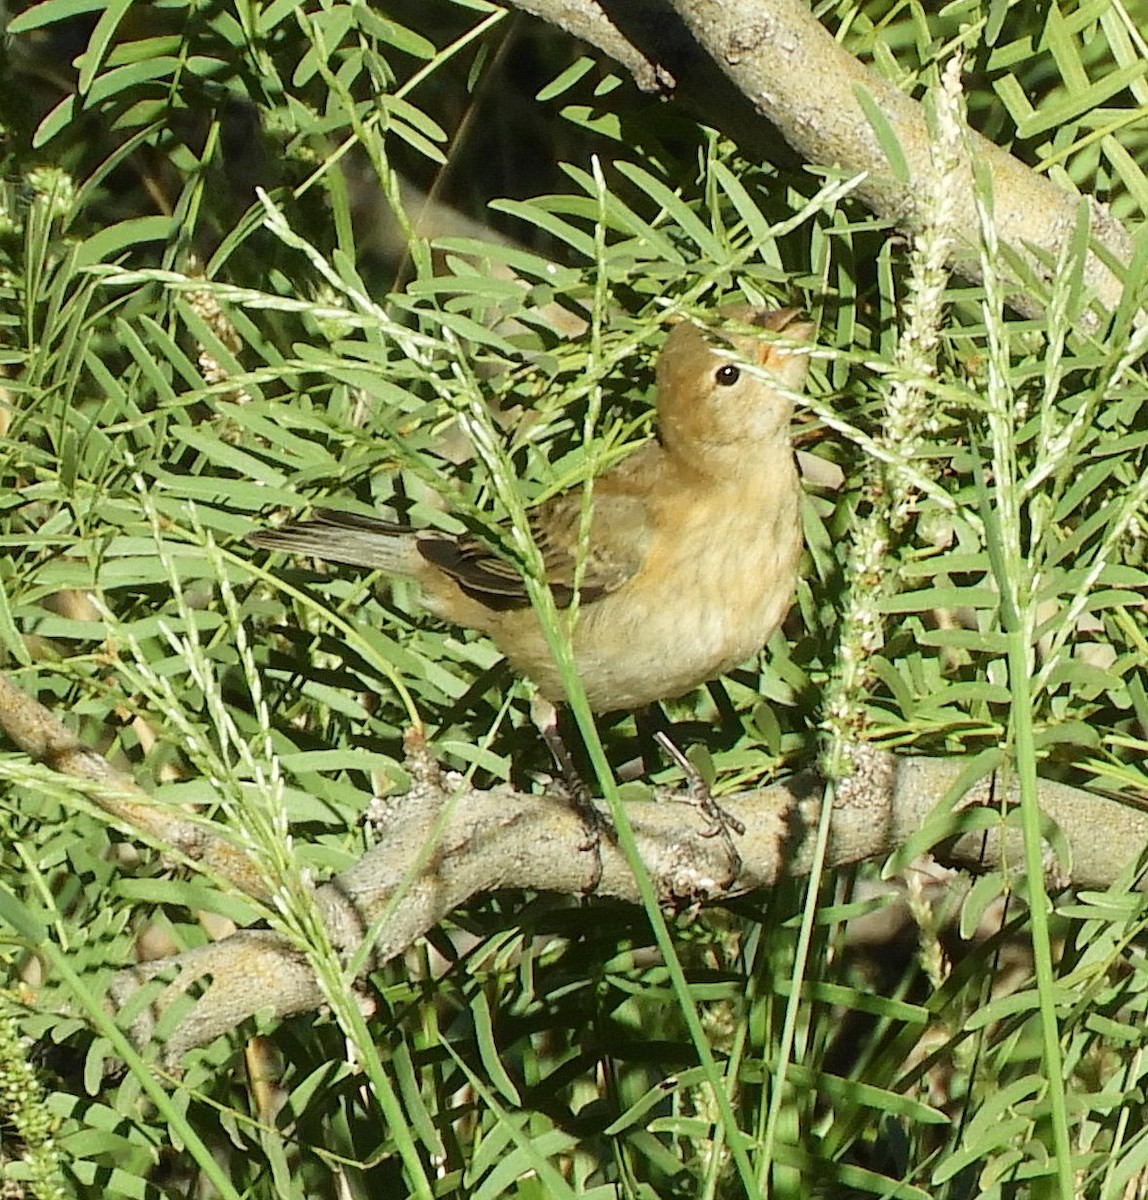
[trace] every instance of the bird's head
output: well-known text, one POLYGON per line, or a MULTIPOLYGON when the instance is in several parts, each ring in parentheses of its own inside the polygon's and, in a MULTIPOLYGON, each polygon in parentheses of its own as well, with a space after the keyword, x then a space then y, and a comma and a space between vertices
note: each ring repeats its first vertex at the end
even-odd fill
POLYGON ((740 305, 720 310, 729 327, 715 332, 684 322, 672 328, 657 363, 657 410, 661 441, 671 453, 687 457, 721 456, 741 448, 749 456, 777 443, 788 447, 788 430, 793 408, 792 392, 802 388, 808 368, 808 356, 756 335, 747 326, 778 334, 790 343, 809 340, 814 328, 795 308, 773 309, 740 305))

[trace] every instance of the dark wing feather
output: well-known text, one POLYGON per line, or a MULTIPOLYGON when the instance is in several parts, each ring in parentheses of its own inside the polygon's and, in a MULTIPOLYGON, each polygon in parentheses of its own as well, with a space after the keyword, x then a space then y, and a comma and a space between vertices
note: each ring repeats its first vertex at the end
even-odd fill
MULTIPOLYGON (((590 602, 618 588, 638 571, 646 550, 645 510, 639 497, 595 491, 591 528, 579 592, 582 603, 590 602)), ((461 591, 497 612, 528 606, 529 601, 521 575, 515 567, 473 539, 422 534, 416 544, 421 555, 455 580, 461 591)), ((581 513, 581 492, 571 491, 551 500, 532 513, 532 531, 542 554, 548 580, 557 604, 563 608, 573 602, 575 569, 581 513)))
POLYGON ((430 536, 423 534, 417 538, 417 549, 424 558, 453 579, 464 593, 496 612, 529 606, 529 602, 521 576, 510 564, 492 553, 480 543, 470 538, 454 538, 447 536, 430 536))
MULTIPOLYGON (((615 475, 601 478, 594 490, 591 523, 583 554, 580 592, 584 600, 593 599, 612 592, 633 577, 642 565, 649 544, 649 517, 643 496, 611 486, 619 477, 615 475)), ((553 498, 538 509, 532 530, 541 551, 552 590, 565 589, 571 600, 578 556, 582 516, 582 490, 574 490, 553 498)))

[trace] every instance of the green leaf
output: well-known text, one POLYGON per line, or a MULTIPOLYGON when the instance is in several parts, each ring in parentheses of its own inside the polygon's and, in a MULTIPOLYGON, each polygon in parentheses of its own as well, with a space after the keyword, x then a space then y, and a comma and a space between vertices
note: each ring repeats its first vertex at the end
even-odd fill
POLYGON ((368 771, 376 770, 386 772, 395 770, 397 762, 388 756, 352 748, 348 749, 333 749, 282 754, 279 756, 282 766, 293 773, 308 772, 368 771))
POLYGON ((108 0, 44 0, 13 16, 7 24, 6 33, 15 36, 65 20, 70 20, 89 12, 100 11, 106 7, 108 0))
POLYGON ((220 440, 218 436, 194 427, 178 426, 171 431, 174 438, 192 447, 214 465, 234 472, 245 480, 256 481, 273 488, 284 488, 287 482, 286 476, 258 457, 220 440))
POLYGON ((655 203, 659 204, 684 233, 694 241, 702 255, 716 262, 723 262, 728 256, 726 249, 681 197, 667 185, 637 164, 620 159, 615 165, 617 170, 649 196, 655 203))
POLYGON ((535 99, 540 102, 545 102, 553 99, 567 91, 594 69, 596 64, 594 59, 584 56, 577 59, 550 82, 539 90, 535 95, 535 99))
POLYGON ((69 94, 55 104, 41 120, 33 134, 32 143, 33 148, 37 149, 45 145, 60 132, 73 124, 77 107, 76 96, 69 94))
POLYGON ((82 97, 88 93, 96 76, 102 65, 110 43, 115 35, 121 21, 132 5, 132 0, 108 0, 89 39, 87 47, 79 59, 80 69, 77 84, 77 91, 82 97))
POLYGON ((435 57, 436 51, 434 43, 416 31, 384 17, 366 4, 355 4, 352 9, 355 22, 367 35, 423 61, 429 61, 435 57))
POLYGON ((88 237, 77 250, 76 266, 82 269, 95 263, 111 261, 125 249, 150 242, 168 243, 178 231, 178 226, 169 216, 152 216, 134 218, 114 224, 88 237))
POLYGON ((894 178, 899 182, 906 185, 910 183, 910 173, 908 163, 890 122, 871 93, 863 84, 855 83, 851 89, 877 139, 878 143, 888 162, 894 178))
POLYGON ((969 941, 976 936, 982 919, 989 906, 1006 893, 1005 882, 1002 876, 996 872, 986 872, 974 881, 961 906, 959 927, 961 937, 969 941))
POLYGON ((494 1032, 494 1023, 487 996, 484 992, 480 991, 475 994, 472 1010, 479 1053, 488 1077, 501 1095, 502 1099, 519 1107, 523 1101, 520 1094, 504 1065, 494 1032))
POLYGON ((561 109, 561 116, 572 124, 586 130, 592 135, 619 143, 623 141, 623 128, 621 120, 616 113, 595 106, 581 105, 567 105, 561 109))
POLYGON ((1148 63, 1140 62, 1129 66, 1109 71, 1101 78, 1078 91, 1061 93, 1056 99, 1045 103, 1036 111, 1031 110, 1017 122, 1017 135, 1025 139, 1032 139, 1050 130, 1070 128, 1083 115, 1089 114, 1129 86, 1143 77, 1148 68, 1148 63))
POLYGON ((593 238, 560 218, 555 214, 542 206, 543 200, 537 197, 534 201, 492 200, 489 205, 492 210, 506 213, 540 229, 572 247, 586 260, 591 261, 595 258, 595 248, 593 238))
MULTIPOLYGON (((667 237, 641 218, 618 198, 607 193, 602 199, 602 217, 607 226, 629 235, 638 241, 642 250, 651 258, 661 258, 668 262, 682 263, 683 259, 667 237)), ((596 198, 597 185, 590 174, 574 167, 564 166, 564 171, 587 191, 588 195, 596 198)))
POLYGON ((0 884, 0 919, 30 947, 35 947, 44 942, 48 935, 45 923, 19 900, 6 884, 0 884))
POLYGON ((741 219, 745 224, 753 244, 759 248, 759 254, 765 257, 766 247, 772 244, 773 238, 771 224, 751 197, 739 178, 727 165, 719 160, 713 163, 712 170, 715 178, 722 189, 726 193, 741 219))

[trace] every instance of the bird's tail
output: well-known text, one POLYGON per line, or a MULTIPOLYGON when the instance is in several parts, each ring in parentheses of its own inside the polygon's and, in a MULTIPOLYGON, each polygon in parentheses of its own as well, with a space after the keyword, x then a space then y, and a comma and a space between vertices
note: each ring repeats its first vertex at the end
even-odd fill
POLYGON ((311 520, 253 532, 245 540, 260 548, 313 557, 323 560, 377 569, 393 575, 416 576, 423 561, 416 547, 415 536, 407 526, 371 517, 319 508, 311 520))

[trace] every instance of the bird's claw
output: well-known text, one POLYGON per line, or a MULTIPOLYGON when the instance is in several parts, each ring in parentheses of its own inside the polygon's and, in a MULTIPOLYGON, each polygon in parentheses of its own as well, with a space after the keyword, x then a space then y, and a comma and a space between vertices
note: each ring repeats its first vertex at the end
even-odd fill
POLYGON ((731 833, 744 837, 746 825, 727 810, 718 805, 707 788, 703 796, 690 795, 691 800, 696 804, 708 823, 701 833, 703 838, 711 838, 723 833, 727 835, 731 833))
POLYGON ((558 731, 556 719, 537 721, 538 726, 559 770, 559 776, 551 781, 551 785, 570 805, 581 819, 584 829, 584 837, 577 847, 580 852, 593 852, 595 858, 591 881, 585 890, 588 894, 596 891, 601 881, 603 870, 601 855, 602 834, 610 831, 609 821, 596 805, 571 756, 569 750, 558 731))
POLYGON ((654 736, 660 747, 679 768, 685 777, 688 800, 696 807, 706 823, 700 834, 703 838, 721 837, 725 844, 735 876, 740 873, 742 862, 741 857, 734 844, 732 835, 744 836, 747 828, 743 822, 718 804, 697 768, 663 730, 657 730, 654 736))
POLYGON ((564 789, 570 804, 583 823, 584 835, 577 848, 580 852, 593 853, 595 857, 591 882, 585 889, 588 894, 597 890, 602 878, 603 866, 601 855, 601 846, 604 833, 608 833, 611 827, 608 819, 595 804, 587 788, 579 780, 576 787, 564 789))

